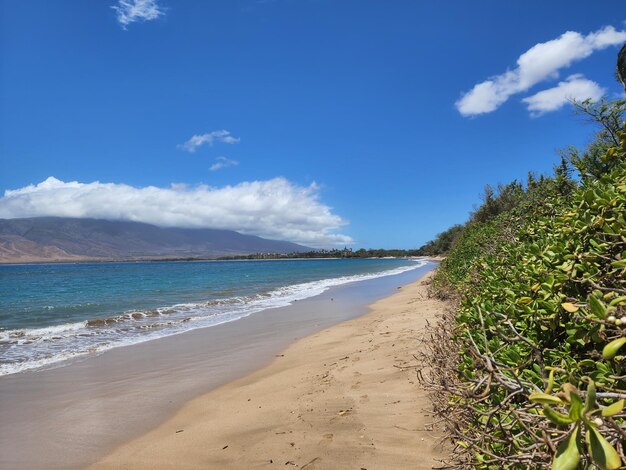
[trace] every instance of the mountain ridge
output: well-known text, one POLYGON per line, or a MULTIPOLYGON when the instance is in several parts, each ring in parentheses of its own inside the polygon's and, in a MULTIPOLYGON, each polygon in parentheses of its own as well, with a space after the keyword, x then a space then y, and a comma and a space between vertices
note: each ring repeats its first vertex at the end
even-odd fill
POLYGON ((284 253, 308 251, 312 249, 292 242, 267 239, 252 235, 245 235, 235 231, 220 229, 161 227, 141 222, 83 218, 49 217, 33 217, 35 218, 0 219, 0 263, 83 261, 142 260, 161 259, 210 259, 222 256, 241 255, 261 252, 284 253))

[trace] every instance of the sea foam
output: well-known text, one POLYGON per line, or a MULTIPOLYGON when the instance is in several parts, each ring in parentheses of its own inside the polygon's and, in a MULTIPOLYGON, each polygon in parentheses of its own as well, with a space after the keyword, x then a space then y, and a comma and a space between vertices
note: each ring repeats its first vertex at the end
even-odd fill
POLYGON ((183 303, 151 309, 126 311, 118 315, 40 328, 24 328, 0 331, 0 376, 51 366, 74 358, 96 354, 115 348, 136 344, 201 328, 209 327, 241 319, 263 310, 286 306, 298 301, 319 295, 333 287, 350 283, 400 274, 426 265, 428 261, 415 260, 409 265, 379 272, 337 277, 283 286, 259 294, 214 299, 203 302, 183 303))

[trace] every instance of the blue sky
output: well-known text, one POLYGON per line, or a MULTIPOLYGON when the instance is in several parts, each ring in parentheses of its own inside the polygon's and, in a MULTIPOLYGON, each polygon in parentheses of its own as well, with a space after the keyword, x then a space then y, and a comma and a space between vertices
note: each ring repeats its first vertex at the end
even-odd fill
POLYGON ((623 96, 613 74, 617 49, 626 40, 623 1, 480 2, 327 0, 203 1, 140 0, 134 18, 119 0, 69 1, 6 0, 1 3, 0 160, 0 217, 59 215, 123 218, 161 224, 229 228, 272 238, 284 238, 314 246, 417 247, 454 223, 463 222, 479 200, 484 185, 525 178, 528 171, 549 172, 558 159, 557 148, 586 144, 594 130, 573 114, 569 106, 558 107, 567 95, 623 96))

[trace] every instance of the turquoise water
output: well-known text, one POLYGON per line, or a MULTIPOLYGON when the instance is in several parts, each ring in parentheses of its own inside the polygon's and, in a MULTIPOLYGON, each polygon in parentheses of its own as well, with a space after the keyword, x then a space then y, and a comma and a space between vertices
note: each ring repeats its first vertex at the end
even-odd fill
POLYGON ((424 266, 424 261, 399 259, 324 260, 168 262, 20 265, 0 266, 0 376, 49 365, 77 356, 97 353, 110 349, 239 319, 264 309, 281 306, 322 293, 330 287, 356 281, 397 274, 424 266))

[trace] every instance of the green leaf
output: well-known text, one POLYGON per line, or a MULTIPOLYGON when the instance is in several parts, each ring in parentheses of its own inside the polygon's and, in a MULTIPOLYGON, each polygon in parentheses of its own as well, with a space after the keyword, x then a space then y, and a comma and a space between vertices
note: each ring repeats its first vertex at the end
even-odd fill
POLYGON ((615 403, 602 409, 601 414, 605 417, 609 417, 619 413, 623 410, 625 404, 625 400, 621 399, 615 403))
POLYGON ((555 396, 543 393, 533 393, 529 395, 529 400, 538 403, 552 405, 559 405, 564 404, 562 400, 555 396))
POLYGON ((606 318, 607 314, 606 308, 604 304, 596 297, 593 295, 588 298, 588 303, 591 310, 596 316, 603 319, 606 318))
POLYGON ((577 470, 580 459, 580 456, 578 446, 578 440, 579 428, 577 425, 567 439, 563 440, 559 445, 554 459, 552 465, 552 470, 577 470))
POLYGON ((583 403, 581 397, 576 393, 570 393, 570 402, 569 417, 573 420, 577 420, 581 419, 583 410, 583 403))
POLYGON ((544 416, 553 423, 559 426, 565 426, 570 424, 574 422, 568 415, 558 412, 553 409, 548 405, 544 405, 543 410, 544 416))
POLYGON ((617 354, 619 350, 626 342, 626 337, 623 337, 612 341, 605 346, 602 353, 603 358, 609 360, 614 358, 617 354))
POLYGON ((607 440, 592 426, 588 426, 587 435, 587 441, 590 454, 594 463, 603 470, 615 470, 620 468, 621 462, 619 455, 607 440))
POLYGON ((609 305, 611 306, 615 306, 621 304, 622 302, 626 302, 626 296, 621 296, 612 300, 609 305))
POLYGON ((587 413, 592 410, 595 404, 596 398, 596 389, 594 381, 590 379, 587 389, 587 394, 584 408, 583 413, 587 413))
POLYGON ((555 372, 553 368, 549 373, 548 382, 547 387, 545 391, 546 394, 550 394, 552 392, 554 385, 554 374, 555 372))

